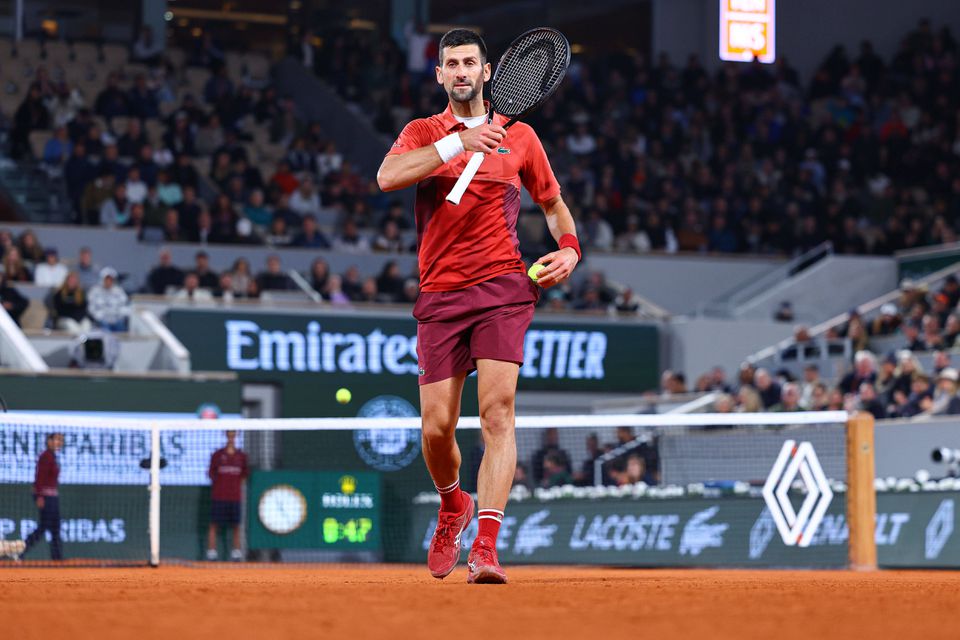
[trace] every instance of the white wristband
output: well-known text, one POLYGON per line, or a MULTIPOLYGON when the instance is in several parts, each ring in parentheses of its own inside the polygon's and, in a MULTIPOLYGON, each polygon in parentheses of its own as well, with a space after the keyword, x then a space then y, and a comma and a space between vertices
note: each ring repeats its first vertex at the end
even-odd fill
POLYGON ((458 133, 453 133, 435 142, 434 145, 440 157, 445 164, 465 151, 462 141, 458 133))

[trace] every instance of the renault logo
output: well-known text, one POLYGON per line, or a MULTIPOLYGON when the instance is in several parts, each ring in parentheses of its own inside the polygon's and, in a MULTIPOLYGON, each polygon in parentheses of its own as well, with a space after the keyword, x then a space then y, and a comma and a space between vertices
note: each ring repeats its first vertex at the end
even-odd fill
POLYGON ((786 440, 763 488, 763 497, 785 545, 805 547, 809 546, 832 500, 833 493, 811 443, 786 440), (788 493, 798 474, 806 490, 806 495, 798 512, 793 508, 788 493))

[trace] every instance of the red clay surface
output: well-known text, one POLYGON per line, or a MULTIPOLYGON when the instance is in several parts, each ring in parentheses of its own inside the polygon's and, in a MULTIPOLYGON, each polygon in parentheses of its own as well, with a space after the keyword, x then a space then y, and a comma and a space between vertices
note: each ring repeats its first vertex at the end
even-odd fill
POLYGON ((487 638, 587 638, 597 640, 611 638, 796 639, 959 638, 956 616, 960 595, 960 572, 885 571, 869 573, 818 571, 623 570, 617 569, 508 567, 510 585, 467 585, 463 566, 442 582, 429 577, 425 567, 393 566, 340 567, 282 569, 266 568, 10 569, 0 570, 0 636, 22 640, 109 640, 185 640, 189 638, 243 639, 358 638, 487 638))

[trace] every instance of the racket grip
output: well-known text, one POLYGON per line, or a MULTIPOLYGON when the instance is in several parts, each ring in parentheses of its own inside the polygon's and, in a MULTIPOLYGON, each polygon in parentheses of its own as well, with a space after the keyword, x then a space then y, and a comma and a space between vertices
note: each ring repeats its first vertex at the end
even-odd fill
POLYGON ((458 179, 454 186, 446 197, 447 201, 457 205, 460 203, 462 197, 482 163, 484 156, 483 152, 475 152, 468 162, 463 172, 458 179))

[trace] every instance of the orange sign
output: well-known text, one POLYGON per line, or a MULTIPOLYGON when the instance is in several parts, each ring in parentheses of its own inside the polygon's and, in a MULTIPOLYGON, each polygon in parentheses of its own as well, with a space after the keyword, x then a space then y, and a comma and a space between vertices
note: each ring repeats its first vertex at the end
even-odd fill
POLYGON ((755 57, 764 63, 773 63, 776 57, 775 36, 775 0, 720 0, 720 44, 719 55, 722 60, 746 62, 752 61, 755 57))

